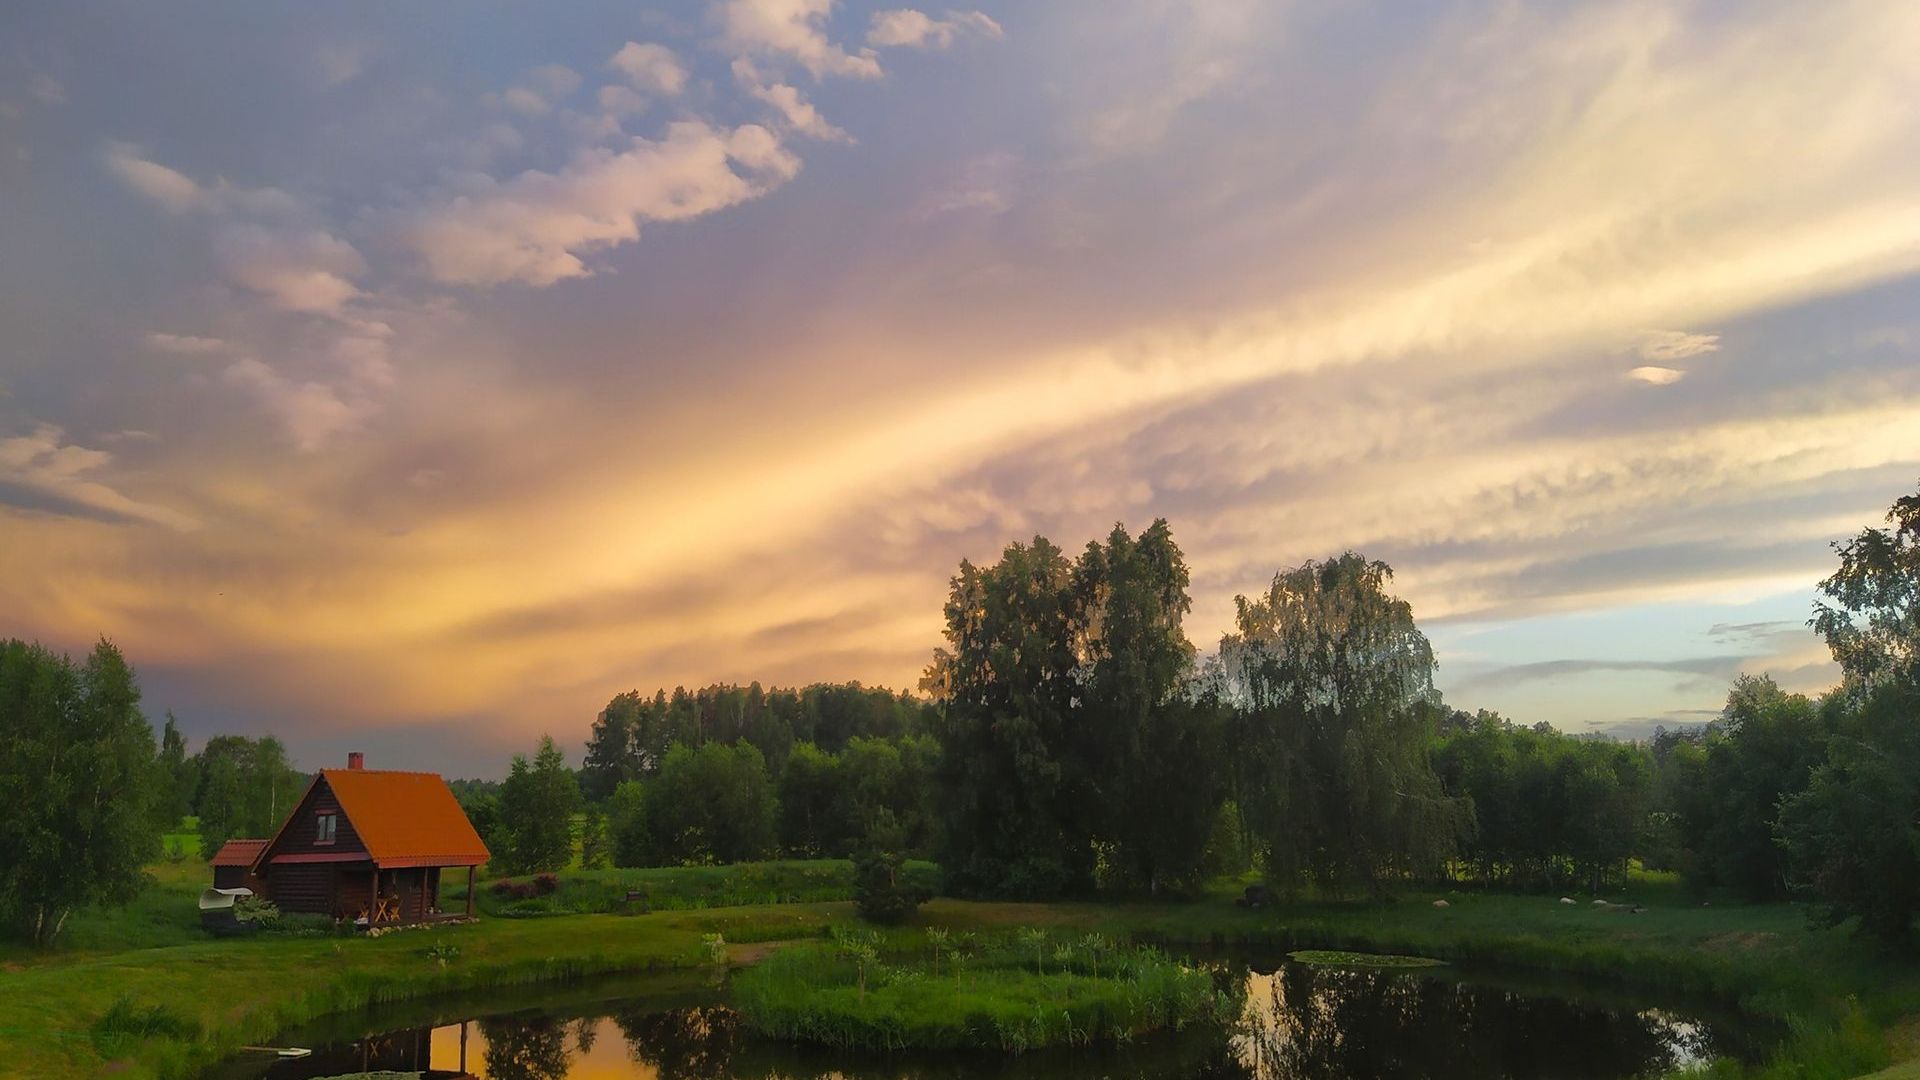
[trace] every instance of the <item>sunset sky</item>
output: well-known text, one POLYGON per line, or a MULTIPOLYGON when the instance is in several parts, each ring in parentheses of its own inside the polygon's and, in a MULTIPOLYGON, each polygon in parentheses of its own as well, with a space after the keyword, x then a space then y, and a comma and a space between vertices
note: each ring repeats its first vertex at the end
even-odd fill
POLYGON ((1804 619, 1834 540, 1877 520, 1920 470, 1920 3, 1279 3, 1056 0, 920 10, 827 0, 693 0, 668 4, 9 4, 0 36, 0 632, 77 651, 108 635, 140 670, 151 716, 173 708, 190 735, 277 732, 307 768, 364 748, 373 763, 493 776, 544 731, 577 752, 596 710, 622 689, 847 679, 910 687, 935 644, 952 569, 1040 531, 1071 551, 1113 526, 1167 517, 1194 570, 1190 637, 1205 650, 1276 569, 1350 548, 1387 561, 1436 648, 1450 704, 1625 735, 1705 719, 1744 669, 1811 691, 1835 678, 1804 619))

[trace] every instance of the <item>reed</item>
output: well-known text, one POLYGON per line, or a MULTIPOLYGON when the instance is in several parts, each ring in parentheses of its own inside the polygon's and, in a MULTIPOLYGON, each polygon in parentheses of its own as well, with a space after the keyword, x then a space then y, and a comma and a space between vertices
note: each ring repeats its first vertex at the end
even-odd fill
POLYGON ((1030 932, 940 945, 931 964, 928 947, 882 955, 878 936, 844 932, 831 942, 788 947, 734 977, 733 1002, 747 1024, 766 1037, 872 1050, 985 1050, 1016 1054, 1038 1048, 1127 1042, 1157 1032, 1237 1024, 1244 1007, 1244 982, 1179 964, 1154 948, 1112 945, 1103 938, 1070 939, 1030 932))

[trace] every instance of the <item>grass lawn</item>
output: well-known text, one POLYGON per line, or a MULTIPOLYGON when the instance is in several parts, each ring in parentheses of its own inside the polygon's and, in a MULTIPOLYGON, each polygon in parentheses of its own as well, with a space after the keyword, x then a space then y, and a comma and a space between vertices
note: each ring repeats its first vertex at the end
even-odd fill
MULTIPOLYGON (((767 904, 842 901, 854 896, 853 870, 850 860, 784 860, 716 866, 586 870, 572 869, 557 874, 559 888, 550 894, 516 898, 501 885, 532 884, 527 876, 479 882, 475 909, 484 916, 533 917, 561 914, 622 913, 640 906, 624 902, 629 890, 645 893, 647 906, 656 911, 767 904)), ((907 880, 936 892, 940 879, 938 867, 931 862, 911 861, 904 867, 907 880)), ((465 904, 465 878, 442 885, 443 902, 451 909, 465 904)))
MULTIPOLYGON (((211 940, 199 933, 194 899, 207 880, 205 867, 192 863, 157 866, 158 886, 125 911, 77 915, 62 946, 44 953, 11 946, 0 951, 0 1077, 99 1076, 111 1057, 121 1077, 177 1076, 234 1045, 267 1039, 289 1025, 362 1005, 467 989, 706 963, 703 936, 717 931, 733 944, 816 936, 830 923, 855 921, 850 903, 803 903, 670 911, 635 917, 593 914, 546 918, 486 919, 475 925, 393 934, 380 938, 289 937, 211 940), (202 1033, 197 1039, 95 1040, 92 1026, 122 998, 133 1011, 161 1004, 202 1033), (443 967, 427 950, 441 941, 459 950, 443 967)), ((1223 895, 1189 903, 987 903, 940 899, 925 905, 911 924, 882 933, 885 950, 924 951, 927 926, 989 931, 1035 926, 1178 943, 1264 943, 1289 948, 1346 949, 1515 964, 1713 994, 1792 1022, 1791 1058, 1763 1076, 1838 1077, 1868 1073, 1920 1053, 1920 1028, 1907 1020, 1920 1012, 1920 966, 1887 956, 1842 930, 1810 930, 1802 909, 1788 905, 1701 904, 1668 884, 1640 883, 1631 899, 1647 907, 1643 915, 1558 904, 1555 897, 1447 892, 1445 910, 1429 903, 1440 894, 1406 895, 1394 904, 1302 905, 1259 911, 1240 910, 1223 895)), ((649 871, 686 896, 705 895, 713 869, 649 871)), ((1878 1080, 1920 1080, 1920 1063, 1883 1072, 1878 1080)))

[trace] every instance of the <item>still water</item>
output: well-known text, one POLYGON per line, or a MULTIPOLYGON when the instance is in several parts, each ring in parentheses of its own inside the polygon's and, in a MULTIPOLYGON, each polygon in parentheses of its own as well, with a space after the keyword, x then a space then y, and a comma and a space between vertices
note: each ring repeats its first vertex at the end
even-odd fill
POLYGON ((312 1056, 296 1060, 239 1058, 208 1074, 208 1080, 304 1080, 381 1071, 445 1080, 932 1080, 1014 1077, 1041 1080, 1357 1080, 1364 1078, 1573 1078, 1597 1080, 1652 1076, 1724 1055, 1750 1060, 1763 1055, 1773 1033, 1729 1013, 1582 981, 1527 978, 1508 973, 1446 968, 1399 972, 1322 969, 1242 955, 1195 957, 1222 978, 1247 980, 1248 1023, 1239 1035, 1167 1036, 1120 1048, 1043 1052, 1010 1059, 991 1055, 890 1056, 794 1047, 753 1037, 726 1006, 725 990, 677 979, 600 983, 539 993, 451 1000, 349 1017, 283 1035, 283 1044, 313 1048, 312 1056))

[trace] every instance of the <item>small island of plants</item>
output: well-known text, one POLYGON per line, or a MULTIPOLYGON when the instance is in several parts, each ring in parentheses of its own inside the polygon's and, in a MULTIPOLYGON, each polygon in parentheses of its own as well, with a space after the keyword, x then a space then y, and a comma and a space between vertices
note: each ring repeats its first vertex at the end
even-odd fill
POLYGON ((747 1024, 765 1036, 849 1048, 888 1050, 981 1050, 1016 1053, 1048 1047, 1119 1043, 1159 1032, 1234 1025, 1243 1015, 1245 988, 1238 980, 1218 980, 1208 971, 1183 966, 1155 949, 1114 943, 1096 934, 1067 940, 1032 930, 1006 936, 952 935, 938 929, 928 933, 928 952, 907 956, 883 954, 880 937, 839 931, 831 941, 784 948, 733 979, 734 1004, 747 1024))

